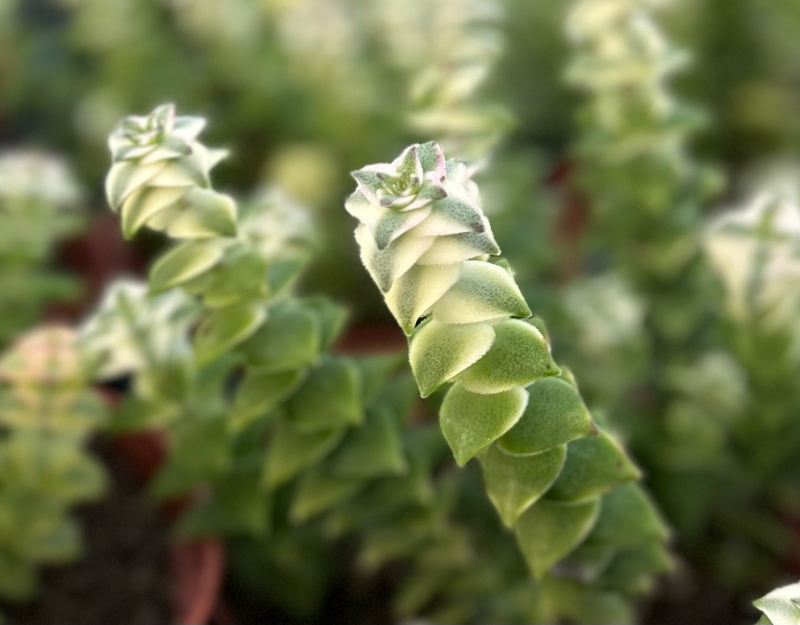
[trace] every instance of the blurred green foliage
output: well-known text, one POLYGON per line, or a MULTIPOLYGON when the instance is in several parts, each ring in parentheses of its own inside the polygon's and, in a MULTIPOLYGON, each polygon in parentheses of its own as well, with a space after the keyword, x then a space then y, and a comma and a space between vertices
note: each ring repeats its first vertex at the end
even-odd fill
MULTIPOLYGON (((608 0, 607 6, 634 7, 655 30, 659 46, 686 59, 681 69, 635 45, 633 63, 656 61, 656 90, 641 90, 634 84, 603 95, 591 85, 600 76, 590 44, 581 76, 581 56, 587 52, 564 28, 575 2, 516 0, 0 0, 0 145, 42 147, 67 154, 88 193, 83 203, 98 208, 107 165, 106 136, 120 117, 169 101, 213 119, 209 141, 230 147, 234 157, 218 166, 220 186, 242 194, 267 181, 313 210, 322 241, 302 288, 347 302, 355 322, 389 320, 351 241, 351 223, 340 214, 350 169, 385 160, 413 141, 439 140, 451 156, 487 166, 476 174, 496 237, 533 312, 547 318, 559 360, 575 370, 591 410, 602 409, 646 470, 646 480, 678 533, 678 545, 693 567, 751 596, 774 581, 798 547, 784 520, 800 515, 798 444, 797 231, 790 217, 799 211, 793 183, 776 182, 774 160, 781 160, 782 179, 798 180, 791 164, 800 148, 800 7, 795 0, 608 0), (622 112, 620 127, 603 126, 603 101, 622 112), (745 206, 734 215, 710 220, 721 205, 745 206), (663 105, 669 114, 652 116, 650 107, 663 105)), ((9 184, 0 177, 0 343, 34 320, 45 302, 72 289, 61 277, 39 271, 51 256, 54 241, 74 231, 76 216, 46 197, 15 213, 4 198, 9 184)), ((279 523, 283 543, 233 551, 242 571, 259 569, 253 560, 285 563, 320 594, 328 549, 279 523)), ((495 560, 506 582, 525 567, 503 536, 493 546, 490 509, 464 504, 478 478, 468 471, 453 509, 467 505, 468 533, 480 543, 470 557, 495 560)), ((474 590, 481 583, 465 579, 463 591, 498 619, 529 598, 510 582, 498 603, 474 590)), ((198 317, 191 302, 166 301, 155 319, 177 319, 188 328, 198 317)), ((397 610, 405 616, 425 600, 424 591, 411 585, 397 610)), ((222 527, 229 523, 224 511, 248 499, 231 493, 232 500, 208 516, 222 527)), ((122 368, 143 364, 120 349, 122 368)), ((307 607, 307 598, 286 596, 290 605, 307 607)), ((134 423, 143 413, 132 408, 128 416, 134 423)))
POLYGON ((104 403, 87 385, 88 379, 73 332, 65 327, 48 326, 22 336, 0 359, 0 552, 0 596, 10 601, 24 601, 34 597, 38 587, 39 567, 46 565, 65 564, 80 557, 82 547, 80 527, 70 516, 72 506, 99 498, 105 491, 106 477, 103 467, 86 449, 90 437, 104 425, 107 413, 104 403))

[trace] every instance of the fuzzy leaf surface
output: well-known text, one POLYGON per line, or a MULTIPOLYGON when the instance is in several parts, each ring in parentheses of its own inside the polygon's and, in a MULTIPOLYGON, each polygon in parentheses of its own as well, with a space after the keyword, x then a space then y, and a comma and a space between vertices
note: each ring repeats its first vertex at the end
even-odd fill
POLYGON ((549 346, 540 332, 532 325, 525 321, 511 319, 494 324, 495 340, 487 354, 464 372, 460 379, 465 388, 476 393, 497 393, 519 386, 526 386, 543 377, 557 375, 560 371, 551 356, 549 346))
POLYGON ((528 317, 531 313, 520 291, 510 274, 502 268, 490 263, 478 261, 465 261, 459 279, 433 306, 433 316, 443 323, 452 324, 463 324, 490 321, 507 317, 528 317))
POLYGON ((549 488, 556 479, 563 465, 566 455, 566 446, 554 447, 545 452, 529 455, 510 454, 497 444, 492 444, 478 454, 483 470, 484 481, 490 498, 494 504, 506 526, 513 527, 520 515, 538 500, 541 495, 549 488))
POLYGON ((456 384, 448 392, 440 409, 440 422, 443 434, 451 448, 458 464, 462 466, 476 454, 510 429, 521 417, 527 403, 528 395, 524 389, 517 388, 501 393, 490 395, 475 394, 463 388, 462 384, 456 384))
POLYGON ((490 349, 495 340, 495 332, 490 324, 447 325, 433 319, 421 326, 414 335, 410 345, 409 356, 410 364, 420 390, 422 397, 426 397, 445 383, 483 357, 490 349))
POLYGON ((519 454, 538 453, 554 446, 562 445, 579 438, 592 435, 597 432, 588 410, 585 406, 576 388, 560 378, 551 377, 539 380, 527 389, 530 397, 523 416, 515 426, 499 440, 499 444, 507 451, 519 454))
POLYGON ((575 503, 564 503, 541 499, 524 513, 519 519, 516 526, 516 535, 523 554, 534 576, 539 579, 554 565, 566 556, 582 542, 591 530, 598 516, 600 509, 600 501, 596 499, 575 503))

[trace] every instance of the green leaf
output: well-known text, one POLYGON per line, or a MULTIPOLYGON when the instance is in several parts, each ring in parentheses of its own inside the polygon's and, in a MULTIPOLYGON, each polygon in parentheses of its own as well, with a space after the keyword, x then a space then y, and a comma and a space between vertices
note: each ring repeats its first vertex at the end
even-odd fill
POLYGON ((230 428, 235 432, 241 431, 256 419, 267 414, 293 393, 302 383, 305 379, 307 372, 301 369, 279 373, 263 373, 259 371, 249 371, 237 388, 234 400, 234 410, 229 422, 230 428))
POLYGON ((183 188, 172 188, 142 187, 130 196, 129 200, 124 203, 122 210, 122 229, 125 239, 131 239, 138 231, 152 217, 163 210, 172 206, 181 199, 185 192, 183 188))
POLYGON ((564 564, 564 569, 569 571, 571 577, 585 583, 594 583, 607 569, 618 552, 615 547, 589 544, 589 538, 571 553, 564 564))
POLYGON ((337 476, 352 478, 367 479, 381 476, 402 474, 407 468, 397 424, 390 412, 380 405, 368 411, 364 425, 350 430, 342 442, 328 460, 330 472, 337 476))
POLYGON ((105 182, 107 200, 113 210, 119 211, 127 197, 148 182, 166 167, 166 163, 160 162, 145 166, 132 162, 120 162, 112 165, 105 182))
POLYGON ((433 317, 445 324, 463 324, 490 321, 507 317, 528 317, 531 313, 519 289, 511 276, 503 269, 493 264, 480 261, 465 261, 462 266, 461 274, 458 280, 433 306, 433 317))
POLYGON ((386 248, 379 250, 371 234, 365 226, 361 225, 356 228, 355 235, 360 247, 360 258, 373 279, 383 293, 388 292, 393 284, 397 280, 412 268, 421 255, 433 244, 434 237, 416 237, 409 231, 395 240, 386 248))
MULTIPOLYGON (((465 198, 449 197, 431 203, 432 211, 426 220, 414 229, 413 234, 417 236, 427 236, 438 237, 468 233, 483 233, 486 228, 480 208, 471 201, 465 198)), ((454 185, 447 185, 450 191, 454 190, 454 185)))
POLYGON ((199 290, 202 294, 206 305, 213 307, 221 307, 231 305, 243 301, 257 299, 264 296, 267 291, 265 282, 266 262, 257 251, 246 245, 237 245, 228 249, 222 261, 207 275, 211 278, 199 290))
POLYGON ((653 504, 638 484, 626 483, 615 488, 603 497, 601 513, 586 543, 622 548, 652 541, 665 541, 668 533, 653 504))
POLYGON ((592 528, 599 514, 600 504, 598 498, 578 503, 563 503, 540 499, 519 518, 516 528, 516 533, 519 544, 527 563, 535 578, 541 579, 550 568, 565 557, 583 541, 592 528))
POLYGON ((208 363, 240 344, 253 334, 266 321, 267 313, 262 302, 248 302, 219 309, 213 312, 201 322, 195 334, 194 341, 197 360, 202 363, 208 363))
POLYGON ((296 523, 302 523, 319 514, 345 501, 356 494, 365 484, 363 480, 356 478, 348 478, 331 475, 325 467, 310 472, 302 478, 293 497, 289 514, 292 521, 296 523))
POLYGON ((290 288, 300 276, 302 272, 308 264, 311 258, 311 254, 299 253, 286 258, 271 259, 267 267, 266 278, 270 292, 274 294, 279 294, 290 288))
POLYGON ((235 201, 229 196, 207 189, 193 187, 186 191, 178 204, 172 207, 167 231, 170 236, 176 238, 186 238, 231 237, 236 235, 236 221, 237 209, 235 201))
POLYGON ((194 155, 188 156, 166 161, 166 166, 161 169, 158 174, 148 181, 149 185, 161 187, 185 187, 189 188, 200 187, 207 187, 209 184, 208 172, 194 155))
POLYGON ((486 254, 499 254, 500 250, 490 233, 468 232, 436 237, 433 244, 418 258, 417 263, 421 265, 438 265, 458 263, 486 254))
POLYGON ((554 606, 558 606, 559 620, 567 620, 574 623, 590 623, 598 625, 632 625, 635 621, 634 615, 630 600, 620 594, 602 590, 573 581, 561 579, 549 578, 545 580, 542 601, 554 606))
POLYGON ((368 407, 387 390, 390 379, 405 365, 406 357, 404 353, 394 354, 390 353, 371 356, 361 356, 353 362, 358 366, 361 383, 363 404, 368 407))
POLYGON ((171 442, 170 453, 166 463, 149 487, 151 494, 156 498, 161 500, 183 495, 199 485, 221 478, 229 469, 231 461, 231 448, 227 433, 227 415, 223 413, 195 413, 190 415, 186 414, 170 428, 171 442))
POLYGON ((334 428, 309 434, 297 433, 290 424, 281 422, 278 426, 269 442, 266 456, 266 460, 263 477, 263 483, 270 489, 274 489, 290 479, 307 467, 314 464, 326 456, 341 440, 345 431, 344 427, 334 428))
MULTIPOLYGON (((419 396, 416 384, 411 373, 404 371, 386 383, 375 400, 368 405, 373 406, 382 405, 388 409, 399 424, 404 425, 412 413, 412 409, 418 402, 419 396)), ((438 427, 435 427, 436 435, 446 450, 446 446, 438 431, 438 427)))
POLYGON ((573 441, 568 445, 566 462, 559 477, 547 494, 548 498, 564 501, 576 501, 595 497, 609 491, 620 483, 638 479, 641 474, 619 446, 609 435, 601 431, 597 436, 587 437, 573 441))
POLYGON ((439 266, 415 266, 393 284, 385 297, 386 304, 401 327, 407 335, 411 335, 419 318, 427 312, 458 280, 462 269, 459 264, 439 266))
POLYGON ((326 350, 330 348, 341 333, 347 320, 347 310, 342 306, 334 303, 323 297, 311 297, 303 300, 303 305, 314 310, 320 323, 321 337, 320 341, 321 349, 326 350))
POLYGON ((402 212, 377 207, 376 216, 366 224, 370 229, 379 251, 383 249, 400 236, 423 221, 431 213, 431 206, 428 205, 418 209, 402 212))
POLYGON ((260 488, 258 471, 237 471, 216 484, 211 497, 202 500, 187 510, 178 521, 177 530, 180 537, 187 540, 205 537, 216 537, 244 533, 256 536, 264 535, 268 529, 268 515, 271 503, 269 495, 260 488))
POLYGON ((432 319, 419 328, 411 340, 409 355, 410 363, 422 396, 427 397, 445 383, 480 359, 489 351, 495 339, 495 332, 490 324, 446 325, 432 319))
POLYGON ((654 542, 618 552, 597 582, 603 586, 628 594, 643 594, 651 591, 655 575, 672 570, 673 564, 669 552, 663 544, 654 542))
POLYGON ((579 438, 596 434, 597 430, 576 388, 560 378, 545 378, 528 387, 529 399, 528 404, 522 417, 512 429, 500 439, 499 444, 507 451, 518 454, 537 453, 555 446, 559 446, 579 438))
POLYGON ((251 366, 263 373, 275 373, 289 371, 312 365, 318 359, 321 348, 321 330, 317 315, 294 302, 290 301, 271 307, 269 319, 240 349, 251 366))
POLYGON ((288 416, 296 430, 304 432, 315 432, 341 426, 362 424, 364 418, 361 397, 360 381, 357 367, 350 359, 342 357, 334 357, 325 360, 317 367, 311 370, 307 379, 288 404, 288 416))
POLYGON ((166 290, 194 278, 207 271, 223 258, 225 245, 218 241, 191 241, 176 246, 168 251, 156 261, 150 271, 149 280, 151 289, 156 292, 166 290))
POLYGON ((543 377, 557 375, 561 372, 551 357, 549 346, 540 332, 532 325, 524 321, 511 319, 499 322, 493 325, 496 338, 487 354, 464 372, 460 379, 465 388, 476 393, 498 393, 519 386, 526 386, 543 377))
POLYGON ((422 611, 448 582, 452 575, 451 571, 429 570, 423 570, 416 574, 407 576, 401 581, 398 589, 392 600, 392 610, 398 621, 403 621, 412 617, 422 611))
POLYGON ((753 602, 753 605, 764 613, 772 623, 784 625, 794 625, 800 623, 800 583, 782 587, 774 590, 765 596, 753 602))
POLYGON ((516 388, 499 394, 487 395, 470 393, 459 382, 448 391, 440 410, 440 423, 444 436, 454 453, 457 463, 462 466, 477 453, 509 430, 521 417, 527 403, 528 395, 524 389, 516 388))
POLYGON ((509 527, 513 527, 520 515, 538 500, 541 495, 549 488, 556 479, 563 465, 566 454, 566 446, 554 447, 545 452, 529 455, 519 455, 506 452, 499 445, 495 444, 484 449, 478 456, 483 468, 484 479, 489 496, 497 509, 504 523, 509 527))

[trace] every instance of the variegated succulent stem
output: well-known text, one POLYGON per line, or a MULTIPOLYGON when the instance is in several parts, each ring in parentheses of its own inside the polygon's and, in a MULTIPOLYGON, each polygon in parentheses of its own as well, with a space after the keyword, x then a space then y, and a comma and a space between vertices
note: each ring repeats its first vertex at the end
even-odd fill
POLYGON ((532 315, 499 249, 480 206, 478 190, 462 163, 447 160, 436 143, 409 146, 393 163, 369 166, 352 173, 359 186, 346 202, 346 210, 360 221, 355 233, 365 267, 383 293, 388 307, 410 339, 409 359, 422 396, 427 396, 446 383, 452 383, 441 406, 440 427, 460 466, 477 456, 483 466, 486 488, 504 523, 514 530, 534 576, 540 578, 571 554, 574 566, 564 564, 562 573, 602 584, 603 573, 610 576, 633 560, 641 565, 635 591, 648 584, 651 574, 668 566, 669 560, 663 544, 667 534, 651 502, 635 482, 641 474, 610 435, 597 427, 580 396, 573 378, 554 363, 541 323, 532 315))
MULTIPOLYGON (((253 482, 254 498, 265 496, 256 483, 271 491, 302 475, 289 515, 299 523, 356 494, 371 479, 402 473, 407 469, 399 433, 404 410, 384 387, 398 369, 398 358, 356 359, 330 353, 346 318, 342 308, 322 298, 291 297, 290 287, 311 256, 313 227, 301 209, 273 196, 258 201, 241 215, 234 200, 211 189, 208 172, 220 156, 195 140, 206 122, 198 118, 176 117, 172 106, 163 106, 146 117, 125 118, 109 139, 114 162, 106 184, 111 207, 121 212, 123 229, 128 237, 144 226, 163 231, 178 242, 151 267, 149 294, 128 287, 111 294, 85 334, 103 351, 114 342, 107 340, 109 332, 129 332, 131 323, 120 322, 120 296, 125 296, 144 319, 149 309, 149 333, 161 338, 159 351, 166 360, 182 349, 163 350, 164 336, 155 325, 167 323, 182 302, 151 296, 176 287, 201 299, 204 317, 194 332, 189 369, 197 370, 229 357, 239 370, 231 402, 226 396, 191 404, 191 397, 153 396, 147 400, 189 404, 195 420, 210 412, 212 419, 223 420, 234 438, 257 420, 272 426, 262 469, 253 482)), ((208 396, 207 389, 196 389, 183 395, 208 396)), ((177 335, 187 330, 173 325, 177 335)))
POLYGON ((196 139, 206 124, 202 118, 176 117, 173 105, 164 105, 145 117, 129 117, 123 120, 109 138, 113 164, 105 182, 109 205, 120 213, 123 233, 129 239, 145 226, 163 232, 180 242, 158 260, 150 272, 150 286, 156 292, 180 285, 188 291, 202 295, 206 304, 216 310, 206 317, 197 334, 195 343, 200 361, 211 361, 255 332, 266 318, 262 300, 266 292, 266 260, 253 253, 246 241, 237 240, 237 206, 233 199, 212 189, 210 183, 210 169, 225 156, 225 152, 207 148, 196 139))

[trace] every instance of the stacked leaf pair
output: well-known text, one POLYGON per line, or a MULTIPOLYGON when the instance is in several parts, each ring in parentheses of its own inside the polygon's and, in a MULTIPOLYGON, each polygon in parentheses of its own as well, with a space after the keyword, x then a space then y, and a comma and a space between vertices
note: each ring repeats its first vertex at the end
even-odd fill
MULTIPOLYGON (((570 374, 554 364, 541 322, 533 318, 498 247, 479 202, 478 190, 462 162, 446 161, 437 144, 411 145, 393 163, 368 166, 353 173, 359 187, 346 202, 347 211, 361 222, 355 232, 364 265, 384 295, 388 307, 410 339, 409 359, 422 396, 427 396, 446 383, 452 383, 441 405, 441 428, 460 466, 475 456, 482 463, 487 490, 504 523, 514 530, 534 576, 567 577, 626 594, 646 590, 653 574, 670 566, 664 543, 667 534, 651 502, 635 482, 641 475, 616 442, 593 421, 570 374)), ((565 591, 561 580, 547 580, 542 589, 556 596, 565 591)))

